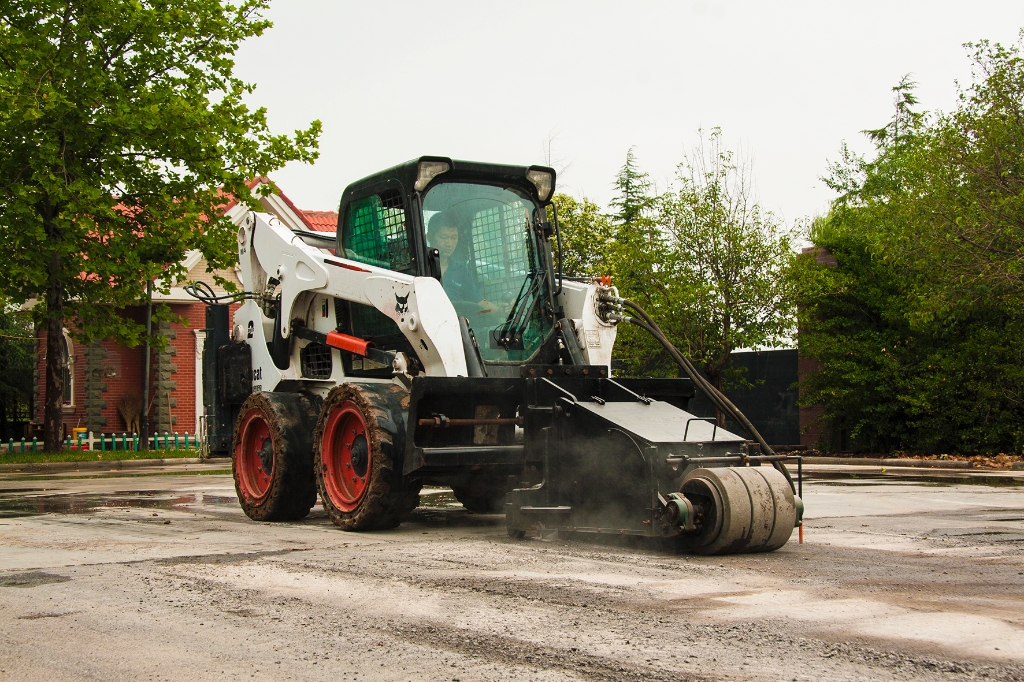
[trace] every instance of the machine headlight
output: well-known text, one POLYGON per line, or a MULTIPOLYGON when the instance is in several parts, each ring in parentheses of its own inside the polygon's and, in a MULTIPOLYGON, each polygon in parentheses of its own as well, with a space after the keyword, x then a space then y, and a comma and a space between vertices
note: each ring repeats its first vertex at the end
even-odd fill
POLYGON ((430 182, 434 177, 450 170, 451 167, 449 163, 440 161, 421 161, 418 166, 418 172, 414 187, 416 191, 422 191, 430 182))
POLYGON ((548 202, 553 194, 554 184, 554 172, 548 169, 532 168, 526 172, 527 178, 533 183, 536 188, 538 193, 538 197, 542 203, 548 202))

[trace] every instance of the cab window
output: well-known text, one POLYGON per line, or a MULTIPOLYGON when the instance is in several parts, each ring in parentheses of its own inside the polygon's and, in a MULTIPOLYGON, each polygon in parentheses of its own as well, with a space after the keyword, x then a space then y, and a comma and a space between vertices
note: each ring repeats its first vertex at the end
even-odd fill
POLYGON ((399 272, 412 273, 414 265, 409 237, 407 216, 401 192, 397 190, 391 190, 353 201, 347 208, 342 231, 342 245, 344 258, 399 272))

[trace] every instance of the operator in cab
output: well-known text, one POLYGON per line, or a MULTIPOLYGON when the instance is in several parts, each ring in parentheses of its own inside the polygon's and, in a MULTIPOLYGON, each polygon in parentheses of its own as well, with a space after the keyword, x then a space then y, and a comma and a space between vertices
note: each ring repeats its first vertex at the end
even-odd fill
POLYGON ((429 247, 438 249, 440 260, 442 286, 453 304, 476 305, 481 313, 491 312, 494 307, 492 303, 482 296, 476 282, 471 264, 468 248, 459 248, 461 232, 460 222, 456 216, 447 211, 442 211, 430 217, 427 233, 429 247))

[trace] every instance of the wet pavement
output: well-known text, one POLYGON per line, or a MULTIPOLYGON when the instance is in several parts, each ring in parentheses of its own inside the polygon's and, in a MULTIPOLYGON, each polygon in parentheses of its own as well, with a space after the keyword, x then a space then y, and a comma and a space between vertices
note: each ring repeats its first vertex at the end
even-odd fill
MULTIPOLYGON (((166 489, 135 490, 96 490, 86 492, 74 489, 82 486, 80 482, 72 485, 50 482, 47 487, 0 487, 0 519, 17 518, 50 514, 80 514, 93 515, 111 510, 146 509, 176 510, 183 512, 211 512, 218 508, 230 507, 233 511, 238 505, 234 489, 228 494, 220 494, 200 489, 184 493, 177 489, 178 479, 170 479, 166 489)), ((429 488, 422 491, 420 507, 424 509, 463 509, 448 488, 429 488)), ((109 487, 100 483, 99 488, 109 487)))
POLYGON ((806 537, 770 554, 722 557, 679 556, 641 545, 507 538, 501 515, 469 515, 446 489, 428 489, 412 519, 394 532, 344 533, 334 528, 318 506, 302 523, 266 524, 251 522, 239 510, 229 475, 194 475, 0 480, 0 679, 356 679, 419 680, 590 679, 613 680, 973 679, 1024 680, 1024 488, 1019 477, 956 477, 930 471, 912 478, 818 470, 805 481, 806 537))

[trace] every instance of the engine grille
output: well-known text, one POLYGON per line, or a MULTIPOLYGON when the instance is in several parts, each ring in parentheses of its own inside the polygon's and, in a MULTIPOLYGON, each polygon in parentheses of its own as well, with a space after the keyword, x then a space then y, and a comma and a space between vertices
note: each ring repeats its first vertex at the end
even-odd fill
POLYGON ((325 380, 331 377, 333 367, 331 348, 327 345, 316 342, 311 342, 300 350, 300 364, 302 376, 306 378, 325 380))

